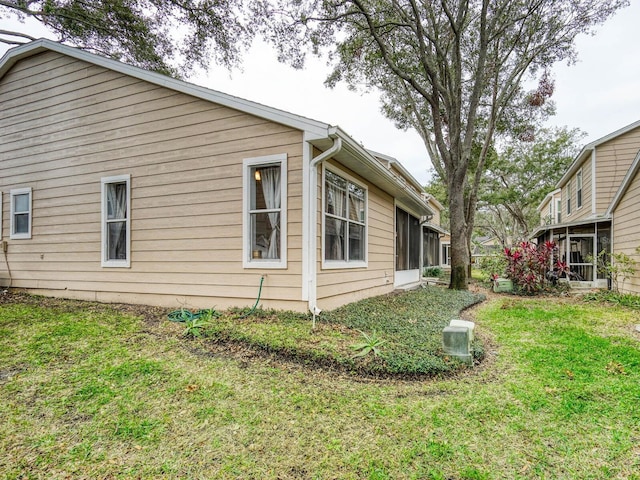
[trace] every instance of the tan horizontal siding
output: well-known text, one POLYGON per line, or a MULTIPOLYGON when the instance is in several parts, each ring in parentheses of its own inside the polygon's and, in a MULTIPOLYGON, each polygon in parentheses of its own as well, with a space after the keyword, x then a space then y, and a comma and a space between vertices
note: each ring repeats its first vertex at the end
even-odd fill
MULTIPOLYGON (((153 303, 173 304, 179 296, 206 304, 250 306, 255 300, 261 275, 266 273, 262 295, 264 306, 305 309, 305 302, 301 302, 302 188, 302 132, 56 54, 46 53, 19 62, 0 81, 0 187, 2 191, 2 237, 9 242, 8 257, 15 286, 83 298, 139 302, 141 298, 153 299, 153 303), (242 265, 242 159, 284 153, 288 156, 288 266, 283 270, 244 269, 242 265), (131 174, 131 268, 101 268, 101 177, 131 174), (10 188, 33 187, 32 240, 9 240, 10 188)), ((0 267, 0 279, 9 274, 0 267)))
POLYGON ((591 157, 588 157, 581 165, 583 180, 582 207, 578 209, 577 194, 577 171, 572 178, 572 204, 573 214, 568 219, 572 221, 583 219, 592 215, 591 194, 591 157))
MULTIPOLYGON (((354 173, 336 163, 332 159, 331 164, 337 167, 337 171, 348 175, 361 185, 367 187, 368 209, 367 234, 368 264, 366 268, 322 269, 321 248, 319 248, 318 258, 317 297, 320 308, 332 308, 352 301, 387 292, 393 289, 394 261, 394 250, 393 246, 394 204, 393 198, 354 173)), ((319 169, 318 182, 319 182, 318 195, 319 212, 322 212, 321 200, 322 196, 322 182, 321 169, 319 169)), ((318 247, 322 245, 321 213, 318 225, 318 247)))
POLYGON ((640 127, 633 130, 611 140, 596 148, 596 190, 597 212, 605 212, 610 204, 622 181, 634 159, 640 149, 640 127))
MULTIPOLYGON (((635 251, 640 245, 640 178, 636 175, 613 213, 613 233, 614 237, 613 250, 617 253, 624 253, 630 256, 639 263, 640 261, 640 255, 635 251)), ((619 287, 623 292, 628 293, 640 294, 640 272, 636 268, 636 273, 622 284, 622 279, 619 279, 619 287)))

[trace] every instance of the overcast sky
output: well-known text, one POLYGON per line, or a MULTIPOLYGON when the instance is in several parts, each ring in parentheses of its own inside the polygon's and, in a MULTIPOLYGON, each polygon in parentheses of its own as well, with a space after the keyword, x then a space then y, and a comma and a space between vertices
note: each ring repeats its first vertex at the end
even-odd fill
MULTIPOLYGON (((396 157, 422 184, 427 181, 430 164, 421 140, 416 133, 400 131, 381 114, 376 95, 351 92, 343 85, 330 90, 322 85, 329 70, 321 60, 310 58, 304 70, 297 71, 278 63, 274 53, 267 47, 257 42, 245 58, 241 71, 230 72, 215 67, 208 72, 189 79, 194 83, 334 125, 338 125, 367 148, 396 157)), ((631 6, 623 10, 598 29, 594 37, 580 36, 577 42, 579 62, 571 66, 560 64, 553 69, 556 86, 553 98, 557 106, 557 115, 550 120, 549 125, 577 127, 588 134, 583 142, 587 143, 640 119, 640 53, 638 49, 637 26, 640 21, 640 0, 631 0, 631 6)), ((33 36, 50 36, 37 24, 19 25, 33 36)), ((0 19, 0 29, 7 27, 7 19, 0 19)), ((5 45, 0 44, 0 56, 8 49, 5 45)))

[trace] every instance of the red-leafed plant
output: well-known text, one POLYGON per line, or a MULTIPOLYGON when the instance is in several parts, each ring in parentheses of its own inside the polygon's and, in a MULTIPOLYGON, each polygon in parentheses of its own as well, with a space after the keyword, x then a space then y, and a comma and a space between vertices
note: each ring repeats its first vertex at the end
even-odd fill
POLYGON ((548 282, 547 273, 550 268, 550 262, 553 254, 557 247, 555 242, 547 241, 540 245, 529 242, 522 242, 514 248, 505 248, 504 254, 507 261, 506 274, 507 278, 512 280, 517 290, 530 294, 536 293, 544 289, 548 282))

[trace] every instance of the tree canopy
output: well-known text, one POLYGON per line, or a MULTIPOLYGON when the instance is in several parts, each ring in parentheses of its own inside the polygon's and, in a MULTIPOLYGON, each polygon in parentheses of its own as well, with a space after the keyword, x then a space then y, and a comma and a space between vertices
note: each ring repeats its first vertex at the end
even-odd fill
POLYGON ((248 26, 251 16, 241 0, 0 0, 0 42, 7 44, 20 44, 34 39, 24 31, 2 28, 2 20, 14 17, 23 20, 28 17, 38 20, 54 33, 59 41, 114 58, 147 69, 175 76, 187 75, 195 66, 208 67, 210 60, 229 67, 238 63, 242 49, 253 39, 253 30, 248 26))
POLYGON ((540 217, 536 209, 546 195, 553 189, 573 160, 579 149, 578 141, 585 135, 580 130, 564 128, 541 129, 535 132, 535 141, 513 139, 487 164, 487 173, 479 191, 479 215, 476 223, 477 229, 498 238, 505 247, 520 241, 528 240, 530 233, 539 222, 540 217))
POLYGON ((553 92, 553 82, 546 70, 556 62, 575 60, 574 38, 581 33, 590 33, 594 26, 604 21, 618 9, 628 4, 626 0, 464 0, 417 1, 413 0, 345 0, 338 2, 306 0, 281 0, 276 8, 271 0, 264 0, 260 5, 278 27, 272 30, 272 39, 291 62, 299 65, 304 55, 303 46, 310 46, 313 52, 328 51, 333 70, 327 81, 330 86, 342 80, 354 88, 377 88, 382 92, 383 112, 403 128, 414 128, 421 136, 434 168, 447 186, 451 224, 452 288, 467 288, 469 245, 476 210, 478 189, 486 170, 486 160, 492 150, 496 136, 505 133, 531 139, 535 119, 550 113, 549 99, 553 92), (525 82, 536 78, 539 86, 527 90, 525 82))

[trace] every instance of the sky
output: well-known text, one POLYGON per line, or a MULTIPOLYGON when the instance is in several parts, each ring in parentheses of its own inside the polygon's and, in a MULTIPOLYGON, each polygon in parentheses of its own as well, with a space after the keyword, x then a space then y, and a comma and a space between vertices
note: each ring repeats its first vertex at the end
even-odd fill
MULTIPOLYGON (((380 111, 380 107, 376 93, 361 93, 350 91, 342 84, 331 90, 323 85, 329 69, 322 60, 309 57, 304 70, 295 70, 278 62, 274 51, 262 43, 256 41, 251 50, 245 55, 241 70, 229 71, 215 67, 191 77, 189 81, 209 88, 257 102, 340 127, 367 148, 397 158, 418 181, 424 184, 428 181, 430 165, 422 139, 414 132, 398 130, 380 111)), ((579 129, 586 133, 585 144, 597 139, 640 119, 640 54, 638 50, 637 25, 640 20, 640 0, 632 0, 630 6, 620 11, 603 25, 597 27, 595 36, 580 35, 577 40, 578 61, 575 65, 557 64, 552 71, 555 82, 554 99, 558 113, 547 122, 547 126, 566 126, 579 129)), ((0 29, 18 27, 22 31, 38 37, 54 38, 36 22, 7 25, 7 19, 0 18, 0 29)), ((0 43, 0 56, 9 48, 0 43)))

